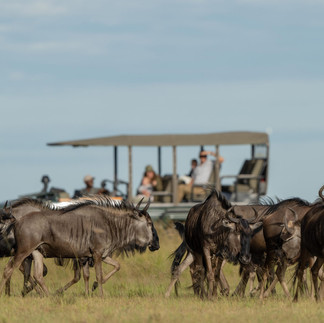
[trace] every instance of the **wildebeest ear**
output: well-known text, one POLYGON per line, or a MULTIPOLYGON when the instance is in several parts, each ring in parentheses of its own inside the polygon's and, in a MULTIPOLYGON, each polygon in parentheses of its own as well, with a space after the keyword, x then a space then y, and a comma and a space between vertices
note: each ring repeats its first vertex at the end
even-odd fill
POLYGON ((263 222, 256 222, 258 223, 250 224, 250 227, 252 231, 252 236, 254 235, 262 229, 262 226, 263 222))
POLYGON ((139 219, 144 215, 141 213, 142 212, 136 209, 134 209, 133 212, 132 217, 136 219, 139 219))
POLYGON ((236 226, 235 227, 235 223, 232 222, 227 219, 223 219, 222 222, 222 226, 229 228, 232 230, 235 230, 236 226))

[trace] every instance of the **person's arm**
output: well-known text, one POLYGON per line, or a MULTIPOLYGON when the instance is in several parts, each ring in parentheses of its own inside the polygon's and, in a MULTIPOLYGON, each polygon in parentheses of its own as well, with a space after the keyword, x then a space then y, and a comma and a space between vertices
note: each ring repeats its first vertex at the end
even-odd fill
MULTIPOLYGON (((200 153, 203 153, 207 155, 210 155, 216 157, 216 153, 212 151, 203 151, 200 153)), ((219 156, 218 161, 219 159, 219 163, 223 163, 224 159, 222 156, 219 156)))

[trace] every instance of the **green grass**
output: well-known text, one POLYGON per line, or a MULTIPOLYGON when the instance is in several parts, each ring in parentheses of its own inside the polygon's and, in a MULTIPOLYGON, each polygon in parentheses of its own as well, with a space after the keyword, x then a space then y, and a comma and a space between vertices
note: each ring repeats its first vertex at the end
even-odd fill
MULTIPOLYGON (((168 300, 163 297, 170 280, 170 266, 171 262, 168 258, 169 254, 179 245, 180 239, 173 228, 164 229, 161 225, 156 225, 160 237, 161 249, 155 253, 148 252, 128 258, 120 258, 121 270, 112 277, 104 286, 104 298, 99 298, 97 291, 88 297, 84 293, 84 285, 82 280, 71 288, 63 295, 55 295, 55 290, 63 285, 74 275, 70 268, 56 267, 51 259, 45 260, 49 270, 45 280, 52 296, 41 298, 34 291, 24 298, 20 296, 23 279, 20 272, 15 272, 12 278, 12 297, 0 296, 0 322, 108 322, 229 322, 233 321, 242 322, 267 322, 282 321, 287 322, 324 321, 324 306, 310 299, 302 299, 296 305, 282 295, 281 287, 277 287, 277 295, 262 302, 257 299, 246 297, 241 299, 221 297, 211 301, 203 301, 193 296, 192 290, 187 288, 191 283, 188 270, 182 275, 178 298, 173 293, 168 300)), ((225 268, 225 274, 233 290, 239 280, 238 268, 227 264, 225 268)), ((0 266, 1 272, 9 259, 0 260, 0 266)), ((92 268, 90 280, 90 284, 96 279, 92 268)), ((104 265, 104 271, 108 271, 108 266, 104 265)))

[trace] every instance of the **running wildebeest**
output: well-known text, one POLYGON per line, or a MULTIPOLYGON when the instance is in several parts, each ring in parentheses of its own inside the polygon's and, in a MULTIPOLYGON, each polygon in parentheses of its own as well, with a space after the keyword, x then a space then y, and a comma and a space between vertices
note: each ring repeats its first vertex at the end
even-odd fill
MULTIPOLYGON (((13 256, 16 248, 16 244, 13 230, 9 230, 4 227, 5 223, 9 226, 11 222, 6 220, 13 216, 15 219, 19 219, 23 216, 27 215, 33 211, 39 211, 44 210, 49 211, 53 211, 53 217, 58 215, 57 211, 62 207, 58 205, 55 205, 51 202, 28 198, 22 198, 10 204, 10 209, 6 204, 2 210, 0 210, 0 219, 4 220, 3 224, 0 223, 0 231, 2 227, 3 234, 0 234, 0 257, 6 257, 13 256)), ((65 266, 72 260, 73 264, 74 276, 71 281, 70 281, 61 288, 57 290, 57 293, 61 293, 79 281, 81 277, 81 268, 85 284, 85 291, 86 295, 89 294, 89 278, 90 274, 89 269, 89 264, 93 265, 93 258, 61 259, 54 259, 55 263, 60 266, 65 266)), ((29 256, 24 260, 22 265, 20 268, 24 275, 24 282, 22 294, 24 296, 35 287, 40 295, 41 292, 38 288, 35 280, 31 276, 31 268, 33 257, 29 256), (30 284, 28 287, 28 280, 30 284)), ((114 270, 109 274, 112 275, 119 270, 119 263, 112 259, 106 259, 105 262, 115 267, 114 270)), ((46 257, 46 246, 41 246, 38 251, 40 251, 46 257)), ((6 287, 6 294, 10 295, 10 281, 8 280, 6 287)), ((98 283, 94 281, 93 290, 97 287, 98 283)), ((47 271, 45 264, 44 265, 44 276, 46 275, 47 271)), ((77 200, 75 200, 69 204, 77 203, 77 200)), ((112 201, 110 202, 118 204, 118 201, 112 201)), ((140 203, 135 207, 138 209, 141 203, 140 203)))
MULTIPOLYGON (((23 215, 33 211, 37 211, 41 209, 42 203, 32 199, 24 198, 15 202, 7 207, 8 201, 0 211, 0 258, 13 256, 15 251, 16 245, 14 234, 12 229, 13 223, 12 219, 20 219, 23 215)), ((32 261, 32 257, 30 256, 24 260, 20 269, 24 276, 24 281, 22 294, 25 295, 29 291, 33 289, 36 285, 35 281, 30 277, 30 273, 32 261), (30 286, 28 286, 28 282, 30 282, 30 286)), ((6 294, 10 296, 10 281, 8 280, 6 287, 6 294)), ((45 277, 47 271, 45 264, 43 271, 45 277)))
POLYGON ((48 291, 43 279, 41 268, 43 255, 37 249, 41 247, 46 257, 61 258, 93 258, 100 295, 103 295, 102 285, 110 274, 103 278, 101 265, 103 261, 110 261, 112 256, 115 252, 132 252, 137 251, 144 252, 148 246, 151 251, 159 250, 159 240, 158 236, 148 212, 149 202, 142 211, 135 207, 131 203, 122 202, 117 206, 109 197, 97 196, 57 210, 44 210, 28 214, 15 222, 14 231, 17 248, 14 256, 5 267, 0 287, 1 293, 6 282, 11 276, 13 272, 22 262, 26 257, 32 254, 35 261, 35 278, 47 296, 48 291), (57 216, 53 216, 53 212, 57 212, 57 216))

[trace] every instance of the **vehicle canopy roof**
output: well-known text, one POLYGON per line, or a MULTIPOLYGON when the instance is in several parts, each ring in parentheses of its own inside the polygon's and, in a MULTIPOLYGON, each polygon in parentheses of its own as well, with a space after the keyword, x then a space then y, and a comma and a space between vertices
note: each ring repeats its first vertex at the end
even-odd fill
POLYGON ((224 132, 200 134, 172 134, 150 135, 124 135, 94 138, 90 139, 74 140, 58 142, 48 143, 49 146, 70 145, 76 147, 85 146, 179 146, 212 145, 241 145, 248 144, 252 145, 263 144, 268 144, 269 141, 268 134, 263 132, 255 132, 240 131, 236 132, 224 132))

